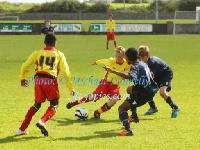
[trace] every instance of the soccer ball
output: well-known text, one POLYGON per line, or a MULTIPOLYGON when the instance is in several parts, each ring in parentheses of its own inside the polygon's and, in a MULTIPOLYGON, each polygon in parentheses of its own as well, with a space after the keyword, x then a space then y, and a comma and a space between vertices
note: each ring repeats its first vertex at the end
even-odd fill
POLYGON ((82 107, 78 107, 75 111, 75 119, 78 120, 86 120, 88 117, 88 113, 86 109, 82 107))

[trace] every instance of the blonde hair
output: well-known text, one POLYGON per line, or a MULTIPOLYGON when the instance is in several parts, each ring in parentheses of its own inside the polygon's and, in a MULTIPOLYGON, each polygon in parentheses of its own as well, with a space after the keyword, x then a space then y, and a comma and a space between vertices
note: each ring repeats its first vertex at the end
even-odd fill
POLYGON ((125 56, 125 51, 126 51, 124 47, 122 46, 117 46, 116 50, 120 50, 125 56))
POLYGON ((140 45, 142 46, 139 46, 138 50, 139 52, 139 56, 143 56, 141 57, 145 56, 149 56, 149 51, 150 51, 148 46, 144 45, 140 45))

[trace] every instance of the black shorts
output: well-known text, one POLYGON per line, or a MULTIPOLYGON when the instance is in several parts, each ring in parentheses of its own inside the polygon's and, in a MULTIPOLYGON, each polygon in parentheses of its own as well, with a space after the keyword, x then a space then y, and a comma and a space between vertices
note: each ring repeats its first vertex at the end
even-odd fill
POLYGON ((145 91, 133 89, 137 92, 134 92, 133 90, 133 94, 131 94, 127 97, 126 101, 128 101, 131 105, 131 109, 133 109, 137 107, 139 107, 145 104, 149 101, 153 99, 154 95, 150 95, 145 92, 145 91))
POLYGON ((164 73, 158 77, 155 77, 154 80, 158 85, 160 87, 166 86, 167 88, 168 93, 170 90, 171 92, 171 81, 173 78, 173 72, 172 71, 168 71, 164 73))

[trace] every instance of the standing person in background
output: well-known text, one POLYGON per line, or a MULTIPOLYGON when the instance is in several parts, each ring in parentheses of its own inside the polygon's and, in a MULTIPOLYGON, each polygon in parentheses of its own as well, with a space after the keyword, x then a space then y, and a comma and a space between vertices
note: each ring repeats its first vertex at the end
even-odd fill
POLYGON ((115 25, 115 21, 113 19, 113 15, 111 14, 110 13, 109 18, 106 22, 107 37, 107 43, 106 48, 109 49, 109 42, 110 40, 114 41, 114 45, 116 49, 117 45, 115 38, 115 32, 114 34, 116 23, 115 25))
POLYGON ((45 35, 50 34, 54 34, 54 28, 57 26, 53 26, 51 25, 51 21, 49 20, 45 20, 44 23, 43 27, 41 29, 41 33, 45 35))

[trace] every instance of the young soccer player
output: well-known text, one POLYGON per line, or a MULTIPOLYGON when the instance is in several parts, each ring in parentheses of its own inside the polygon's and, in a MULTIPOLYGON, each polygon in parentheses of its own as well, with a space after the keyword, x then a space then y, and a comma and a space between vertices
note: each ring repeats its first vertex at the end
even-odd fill
MULTIPOLYGON (((150 56, 149 47, 147 46, 140 46, 139 49, 139 58, 148 65, 150 69, 153 74, 154 80, 158 85, 160 89, 160 95, 169 105, 172 109, 171 118, 176 118, 180 110, 177 105, 176 105, 172 99, 168 94, 168 93, 171 89, 171 81, 173 78, 173 72, 171 68, 162 60, 159 58, 154 56, 150 56)), ((153 99, 149 102, 150 108, 145 114, 146 115, 150 115, 154 113, 158 112, 158 110, 153 99)))
POLYGON ((109 18, 106 22, 107 36, 107 41, 106 48, 109 49, 109 42, 110 40, 114 41, 114 45, 116 49, 117 45, 115 37, 115 32, 114 34, 115 28, 115 21, 113 19, 113 15, 111 14, 110 13, 109 18))
MULTIPOLYGON (((94 92, 91 94, 78 100, 75 100, 69 103, 68 103, 66 107, 69 109, 74 106, 78 105, 82 103, 86 103, 92 101, 96 101, 105 96, 107 96, 109 100, 102 106, 98 109, 94 111, 94 118, 100 119, 101 112, 102 113, 107 111, 110 109, 111 109, 120 98, 120 91, 119 93, 120 87, 119 85, 123 78, 116 75, 112 73, 106 72, 104 79, 102 80, 94 92)), ((121 71, 128 72, 130 69, 130 67, 124 58, 125 52, 125 48, 121 47, 123 46, 118 46, 115 53, 115 58, 103 59, 98 60, 93 64, 97 65, 101 64, 114 68, 119 71, 121 71)))
POLYGON ((67 80, 66 82, 68 87, 71 92, 72 96, 74 94, 74 90, 72 84, 70 80, 70 73, 68 65, 66 61, 66 59, 63 53, 59 51, 55 48, 56 41, 56 37, 55 36, 51 34, 47 34, 45 37, 45 41, 44 42, 46 46, 44 49, 38 51, 34 51, 23 64, 21 68, 21 72, 20 76, 21 82, 21 86, 26 87, 28 86, 28 82, 27 77, 29 72, 29 68, 31 65, 35 65, 35 77, 34 75, 35 83, 35 91, 34 89, 35 97, 35 101, 34 105, 30 107, 25 117, 25 118, 20 127, 16 132, 16 135, 20 135, 27 134, 26 130, 35 114, 40 108, 42 103, 43 103, 47 100, 46 99, 50 102, 50 106, 48 108, 46 112, 41 118, 36 125, 41 131, 41 132, 44 136, 48 136, 48 131, 45 126, 45 123, 55 115, 59 102, 59 91, 58 87, 57 78, 59 71, 60 71, 67 80))
POLYGON ((125 129, 119 132, 119 136, 129 136, 133 135, 133 132, 131 128, 130 129, 130 124, 128 119, 128 115, 127 111, 130 110, 137 116, 137 112, 136 111, 137 107, 139 107, 143 105, 150 99, 152 99, 158 90, 158 88, 155 82, 154 82, 149 69, 147 65, 143 62, 138 60, 138 51, 134 48, 129 48, 125 53, 125 55, 126 59, 129 64, 132 64, 132 66, 129 73, 120 72, 114 69, 109 68, 111 67, 106 67, 106 70, 111 73, 115 74, 125 79, 127 79, 131 80, 134 84, 131 88, 131 93, 129 97, 120 105, 118 109, 119 113, 119 117, 125 129))
POLYGON ((54 28, 57 26, 53 26, 52 27, 51 22, 50 20, 45 20, 44 23, 44 25, 41 29, 41 33, 46 34, 44 35, 50 34, 54 34, 54 28))

